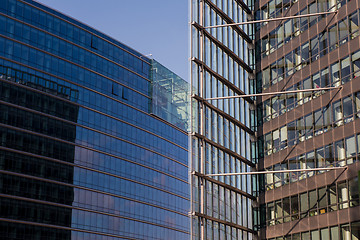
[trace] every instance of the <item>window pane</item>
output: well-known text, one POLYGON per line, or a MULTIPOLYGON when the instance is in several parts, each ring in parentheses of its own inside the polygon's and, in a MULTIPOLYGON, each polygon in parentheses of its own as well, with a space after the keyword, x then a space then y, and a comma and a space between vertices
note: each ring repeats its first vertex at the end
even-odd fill
POLYGON ((354 77, 355 78, 360 76, 360 51, 357 52, 352 55, 352 70, 354 74, 353 78, 354 77))
POLYGON ((351 38, 354 38, 359 35, 359 31, 358 33, 359 27, 359 21, 357 12, 355 12, 349 16, 349 22, 350 28, 351 38))
POLYGON ((330 51, 336 48, 337 46, 337 42, 338 36, 337 29, 336 25, 334 25, 328 28, 330 29, 328 30, 329 34, 329 41, 330 51))
POLYGON ((354 222, 356 223, 351 223, 351 224, 352 240, 356 240, 360 239, 360 222, 354 222))
POLYGON ((333 116, 334 124, 335 122, 336 126, 338 126, 342 125, 343 113, 341 104, 341 100, 339 100, 333 104, 333 116))
POLYGON ((335 227, 331 227, 330 230, 331 236, 331 240, 339 240, 339 231, 337 226, 335 227))
POLYGON ((349 28, 348 24, 347 19, 344 19, 338 23, 339 29, 339 34, 340 44, 341 44, 347 41, 346 37, 348 36, 349 32, 349 28))
POLYGON ((350 207, 358 206, 359 204, 359 193, 358 178, 355 178, 349 181, 349 191, 350 207))
POLYGON ((355 158, 356 154, 355 137, 355 136, 348 138, 345 140, 346 146, 346 157, 348 158, 352 157, 355 158))
POLYGON ((311 210, 309 212, 309 216, 312 216, 317 215, 317 195, 315 190, 309 192, 309 207, 311 210))
POLYGON ((349 81, 350 79, 350 57, 348 57, 342 60, 341 61, 341 74, 342 82, 343 84, 349 81))

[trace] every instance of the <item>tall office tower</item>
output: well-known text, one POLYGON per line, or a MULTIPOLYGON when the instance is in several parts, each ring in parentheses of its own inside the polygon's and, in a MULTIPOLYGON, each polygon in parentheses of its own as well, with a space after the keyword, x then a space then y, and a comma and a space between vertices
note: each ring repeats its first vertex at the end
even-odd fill
POLYGON ((252 211, 253 205, 256 200, 256 181, 252 181, 251 175, 235 176, 206 176, 212 174, 235 172, 249 172, 256 166, 254 116, 255 103, 253 97, 212 100, 208 98, 250 94, 254 92, 254 65, 253 30, 252 25, 206 28, 211 26, 241 22, 253 18, 251 1, 233 0, 220 0, 216 1, 206 0, 191 0, 191 82, 193 89, 192 102, 191 133, 191 178, 192 190, 191 194, 192 232, 193 239, 254 239, 255 230, 253 226, 252 211))
POLYGON ((259 139, 263 141, 264 147, 261 153, 260 169, 271 170, 289 170, 298 169, 348 166, 348 169, 302 172, 267 174, 259 199, 261 220, 259 223, 261 239, 330 239, 355 240, 360 238, 360 214, 358 181, 360 144, 360 75, 359 0, 347 0, 294 0, 262 0, 256 2, 256 16, 261 19, 276 18, 323 12, 328 14, 290 19, 266 23, 256 26, 256 42, 257 46, 256 69, 259 90, 265 93, 272 92, 333 87, 335 89, 264 96, 258 102, 259 110, 262 106, 262 116, 259 120, 259 139))
POLYGON ((190 197, 188 178, 188 149, 186 95, 189 87, 186 82, 160 64, 144 56, 123 44, 71 18, 31 0, 0 0, 0 239, 47 239, 51 240, 82 239, 188 239, 190 233, 188 216, 190 197))

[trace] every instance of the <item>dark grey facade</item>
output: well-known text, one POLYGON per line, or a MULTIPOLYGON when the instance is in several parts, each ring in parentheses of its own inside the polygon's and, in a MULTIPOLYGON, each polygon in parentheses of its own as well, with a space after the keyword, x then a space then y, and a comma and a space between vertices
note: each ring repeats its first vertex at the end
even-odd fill
POLYGON ((259 197, 259 208, 260 220, 258 226, 260 239, 360 239, 360 214, 358 181, 360 144, 359 112, 360 108, 360 77, 359 1, 257 1, 256 6, 257 17, 262 19, 322 12, 330 12, 326 15, 278 21, 256 26, 257 61, 256 70, 259 92, 271 92, 332 87, 343 87, 337 89, 313 92, 265 96, 258 100, 259 126, 259 145, 264 147, 260 152, 259 168, 265 170, 280 170, 348 166, 347 170, 322 171, 267 174, 261 187, 262 192, 259 197))

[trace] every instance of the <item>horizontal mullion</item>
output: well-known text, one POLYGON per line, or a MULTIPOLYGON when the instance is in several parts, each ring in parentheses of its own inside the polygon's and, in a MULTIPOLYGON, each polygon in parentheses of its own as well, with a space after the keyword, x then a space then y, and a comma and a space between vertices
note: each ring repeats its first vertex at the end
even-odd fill
MULTIPOLYGON (((193 57, 191 60, 200 66, 202 66, 207 72, 218 80, 220 81, 236 94, 239 95, 244 95, 246 94, 235 85, 219 74, 212 69, 208 66, 202 61, 197 58, 193 57)), ((251 104, 254 104, 254 102, 250 97, 246 97, 245 100, 251 104)))
POLYGON ((55 184, 79 189, 93 192, 101 194, 115 197, 123 199, 130 201, 137 202, 137 203, 147 205, 156 208, 171 212, 185 216, 189 216, 188 215, 169 208, 164 207, 143 201, 138 200, 128 197, 103 191, 102 191, 95 189, 81 186, 62 182, 54 180, 38 177, 25 174, 17 173, 4 170, 0 170, 0 174, 4 174, 17 177, 35 180, 43 182, 55 184))
POLYGON ((118 84, 128 89, 149 99, 151 99, 150 97, 143 93, 126 85, 107 76, 94 70, 88 68, 77 63, 71 61, 55 54, 50 52, 48 52, 39 48, 20 41, 2 34, 0 34, 0 37, 2 37, 6 39, 28 47, 48 55, 66 62, 70 64, 78 67, 95 74, 104 78, 110 81, 118 84))
POLYGON ((201 32, 213 42, 222 50, 227 54, 235 61, 241 66, 248 72, 252 73, 253 71, 243 60, 239 58, 237 54, 236 54, 230 49, 221 42, 216 38, 212 36, 209 32, 201 27, 198 23, 194 22, 192 25, 198 29, 203 31, 201 32))
MULTIPOLYGON (((29 112, 36 114, 53 119, 66 123, 83 128, 89 130, 117 139, 123 141, 123 139, 108 133, 104 132, 100 130, 89 127, 75 122, 71 121, 58 117, 45 113, 41 112, 31 109, 14 104, 0 100, 0 104, 6 105, 10 107, 16 108, 29 112)), ((119 121, 126 124, 127 124, 140 130, 150 134, 176 146, 186 151, 188 151, 189 150, 185 148, 175 143, 174 143, 167 139, 152 133, 151 132, 138 127, 128 123, 124 121, 119 121)), ((79 104, 78 106, 84 108, 84 106, 79 104)), ((129 140, 124 140, 127 141, 129 140)))
POLYGON ((194 175, 200 178, 205 179, 205 180, 223 187, 237 193, 250 199, 255 201, 256 199, 256 197, 252 196, 252 195, 245 192, 231 185, 226 184, 213 178, 209 177, 204 174, 194 171, 193 174, 194 175))
POLYGON ((248 232, 255 234, 257 233, 253 230, 243 226, 230 222, 220 219, 212 217, 202 213, 196 212, 194 212, 193 215, 197 216, 197 217, 206 219, 212 221, 216 222, 232 227, 248 232))
MULTIPOLYGON (((64 38, 63 38, 60 36, 52 33, 40 28, 18 19, 0 12, 0 15, 4 16, 7 18, 11 19, 20 23, 26 25, 39 31, 43 32, 48 35, 50 35, 68 43, 75 46, 75 47, 80 48, 88 52, 114 64, 140 77, 149 82, 151 82, 150 80, 145 77, 126 67, 112 60, 89 49, 79 45, 64 38)), ((121 49, 124 51, 127 51, 123 49, 121 49)), ((149 63, 145 61, 148 65, 149 63)))
POLYGON ((199 96, 194 94, 193 97, 194 98, 200 102, 201 102, 212 110, 214 111, 225 118, 233 123, 251 135, 255 136, 255 133, 249 128, 238 120, 233 117, 227 113, 221 110, 213 105, 208 101, 207 101, 199 96))
POLYGON ((7 222, 19 224, 31 225, 34 226, 51 228, 64 230, 71 231, 81 232, 86 233, 100 235, 108 237, 113 237, 121 239, 134 240, 138 240, 136 239, 118 235, 105 233, 96 231, 92 231, 81 229, 74 228, 70 227, 66 227, 62 226, 49 224, 43 223, 31 222, 27 221, 10 219, 6 218, 0 218, 0 222, 7 222))
MULTIPOLYGON (((232 19, 219 8, 212 2, 209 0, 205 0, 209 6, 223 18, 226 22, 230 24, 235 23, 232 19)), ((249 43, 252 43, 252 41, 250 37, 240 28, 237 26, 230 26, 249 43)))
POLYGON ((132 221, 138 222, 164 228, 170 229, 176 231, 182 232, 187 234, 190 233, 176 228, 170 227, 163 225, 138 219, 114 214, 113 213, 103 212, 96 210, 91 210, 93 209, 79 207, 63 204, 52 202, 42 200, 34 199, 23 197, 13 195, 1 194, 0 192, 0 197, 5 198, 12 199, 29 202, 35 203, 52 206, 60 207, 75 210, 84 211, 103 215, 120 218, 132 221))
MULTIPOLYGON (((148 187, 164 192, 168 194, 176 196, 182 198, 186 200, 190 200, 189 199, 185 197, 167 190, 162 189, 158 187, 154 186, 144 183, 130 179, 111 173, 108 172, 95 169, 81 165, 68 162, 61 160, 43 156, 31 153, 18 150, 1 146, 0 145, 0 150, 14 153, 21 154, 27 156, 41 159, 66 165, 83 169, 114 177, 131 182, 148 187)), ((184 183, 189 183, 186 181, 178 178, 163 172, 140 165, 141 166, 150 170, 155 171, 159 173, 175 179, 180 181, 184 183)))
POLYGON ((192 135, 200 139, 201 139, 206 142, 218 149, 238 159, 251 167, 256 167, 255 164, 250 161, 237 153, 225 147, 202 135, 198 133, 193 133, 192 135))

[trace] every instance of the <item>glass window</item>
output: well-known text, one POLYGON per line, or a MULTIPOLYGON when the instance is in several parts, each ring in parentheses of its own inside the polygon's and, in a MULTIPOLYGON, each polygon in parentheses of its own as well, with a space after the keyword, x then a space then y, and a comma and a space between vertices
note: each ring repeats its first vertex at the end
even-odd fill
POLYGON ((288 139, 288 146, 291 146, 295 144, 297 136, 296 135, 296 128, 295 121, 291 122, 287 124, 287 128, 288 134, 287 133, 288 139))
POLYGON ((320 34, 319 41, 319 47, 320 57, 324 56, 327 52, 327 48, 328 46, 327 41, 328 43, 327 35, 328 37, 327 32, 323 32, 320 34))
POLYGON ((334 50, 338 46, 337 42, 338 38, 338 34, 336 25, 332 25, 334 26, 329 27, 328 31, 329 35, 329 43, 330 51, 334 50))
MULTIPOLYGON (((294 158, 290 159, 289 160, 289 169, 292 170, 299 169, 299 166, 297 160, 294 158)), ((298 181, 298 172, 293 172, 289 173, 290 175, 290 182, 294 182, 298 181)))
POLYGON ((314 112, 314 126, 315 136, 316 136, 323 133, 322 129, 323 127, 323 120, 322 109, 320 109, 314 112))
POLYGON ((315 231, 311 231, 311 239, 314 240, 320 240, 319 231, 317 230, 313 230, 315 231))
POLYGON ((281 23, 280 26, 276 29, 276 33, 277 43, 279 44, 278 47, 281 47, 284 39, 284 27, 281 23))
POLYGON ((327 0, 319 0, 317 1, 318 3, 318 11, 321 12, 326 12, 328 9, 329 8, 329 4, 327 0))
POLYGON ((268 4, 269 8, 269 13, 270 17, 275 17, 273 16, 275 13, 275 0, 271 0, 271 2, 270 0, 268 4))
MULTIPOLYGON (((321 86, 321 82, 320 73, 317 73, 312 76, 313 84, 314 88, 320 88, 321 86)), ((319 91, 315 92, 315 95, 317 95, 321 93, 322 92, 319 91)))
POLYGON ((319 167, 324 167, 325 165, 325 154, 323 146, 322 148, 317 149, 316 152, 316 166, 319 167))
POLYGON ((310 53, 309 46, 309 42, 307 42, 301 46, 301 55, 302 65, 304 66, 310 63, 309 54, 310 53))
POLYGON ((359 77, 360 75, 360 51, 358 51, 353 54, 352 55, 352 64, 353 78, 359 77))
POLYGON ((333 227, 330 228, 331 240, 339 240, 339 231, 337 226, 333 227))
POLYGON ((341 60, 341 73, 342 83, 344 84, 349 81, 350 81, 350 57, 348 57, 346 58, 341 60))
POLYGON ((270 80, 270 68, 267 68, 263 70, 262 78, 263 80, 263 88, 267 88, 269 86, 270 80))
POLYGON ((279 132, 278 128, 277 130, 273 131, 273 151, 274 153, 278 151, 280 143, 279 132))
POLYGON ((280 130, 280 149, 284 149, 287 145, 288 134, 287 134, 288 132, 286 124, 285 126, 281 127, 280 130))
POLYGON ((278 73, 276 68, 277 66, 276 62, 275 62, 271 64, 270 67, 271 71, 270 69, 271 76, 270 74, 271 84, 272 85, 274 84, 277 83, 277 76, 278 78, 277 73, 278 73))
POLYGON ((282 204, 281 205, 281 200, 279 200, 275 202, 275 218, 277 218, 277 223, 282 223, 282 219, 281 219, 283 215, 282 204))
MULTIPOLYGON (((305 154, 303 154, 298 157, 299 165, 300 169, 304 169, 308 168, 306 166, 306 161, 305 154)), ((307 177, 307 173, 305 172, 300 172, 299 180, 301 180, 307 177)))
MULTIPOLYGON (((304 84, 303 87, 303 89, 312 89, 313 87, 312 82, 310 78, 311 77, 309 77, 305 79, 303 84, 304 84)), ((309 101, 310 99, 311 101, 311 94, 312 96, 311 92, 305 92, 303 93, 304 103, 305 103, 309 101)))
POLYGON ((344 164, 343 160, 345 159, 345 151, 344 147, 343 140, 341 140, 335 143, 335 160, 339 162, 337 163, 341 166, 345 165, 344 164))
POLYGON ((300 233, 297 233, 292 235, 292 240, 300 240, 303 238, 300 238, 300 233))
MULTIPOLYGON (((317 10, 317 5, 315 0, 311 5, 310 3, 309 9, 309 13, 315 13, 319 12, 317 10)), ((309 17, 309 27, 313 26, 317 21, 318 16, 311 16, 313 17, 309 17)))
POLYGON ((289 76, 293 74, 293 66, 294 68, 293 62, 294 64, 292 52, 291 52, 285 56, 285 60, 286 76, 289 76))
POLYGON ((284 40, 286 44, 291 38, 291 36, 293 32, 293 26, 291 18, 290 20, 287 20, 284 24, 284 34, 285 32, 284 40))
POLYGON ((337 62, 331 65, 331 74, 333 86, 336 87, 340 85, 340 69, 339 62, 337 62))
POLYGON ((307 212, 309 208, 308 199, 308 195, 307 193, 304 193, 300 194, 300 209, 302 213, 303 213, 307 212))
POLYGON ((343 109, 344 113, 343 113, 345 121, 345 123, 347 123, 353 120, 353 103, 352 96, 349 96, 343 99, 343 109))
MULTIPOLYGON (((314 151, 307 153, 306 156, 306 165, 308 169, 311 168, 315 168, 315 156, 314 151)), ((312 172, 308 171, 310 172, 307 172, 309 178, 310 177, 314 175, 314 172, 310 171, 312 172)))
POLYGON ((353 178, 355 179, 349 180, 349 193, 350 207, 358 206, 359 204, 359 187, 358 178, 353 178))
POLYGON ((343 182, 343 183, 338 184, 337 193, 338 191, 338 200, 340 209, 344 209, 349 207, 348 200, 349 200, 348 193, 348 189, 346 183, 347 182, 343 182))
POLYGON ((284 58, 281 58, 281 59, 277 61, 277 71, 278 81, 282 81, 284 76, 284 68, 285 70, 284 63, 284 58))
MULTIPOLYGON (((298 18, 296 19, 292 19, 294 30, 294 36, 298 36, 300 33, 300 19, 298 18)), ((294 14, 297 15, 299 14, 294 14)))
POLYGON ((321 237, 322 240, 328 239, 330 240, 330 236, 329 229, 327 228, 322 228, 324 229, 320 229, 321 237))
MULTIPOLYGON (((293 109, 294 108, 295 98, 295 94, 291 93, 291 94, 286 95, 286 103, 287 111, 289 111, 293 109)), ((290 88, 288 89, 286 90, 289 91, 293 90, 294 89, 290 88)))
POLYGON ((318 194, 319 198, 318 202, 319 208, 319 214, 323 214, 327 212, 327 192, 325 187, 318 189, 318 194))
POLYGON ((299 219, 299 208, 298 195, 296 195, 291 197, 291 208, 292 220, 299 219))
POLYGON ((338 22, 339 31, 339 35, 340 45, 346 42, 347 41, 347 37, 349 33, 349 28, 347 19, 346 18, 338 22))
POLYGON ((271 103, 269 98, 267 101, 266 99, 263 103, 264 105, 263 110, 264 108, 264 121, 269 121, 271 117, 271 111, 272 113, 271 107, 271 103))
POLYGON ((314 191, 309 191, 309 206, 310 210, 309 212, 309 216, 313 216, 317 215, 317 197, 316 190, 312 190, 314 191))
POLYGON ((265 151, 269 151, 272 150, 272 137, 271 132, 265 135, 265 151))
MULTIPOLYGON (((304 31, 309 27, 307 26, 308 22, 308 17, 303 17, 301 18, 300 19, 300 31, 302 32, 304 31)), ((299 15, 304 15, 308 13, 307 11, 307 7, 306 7, 300 11, 299 15)))
POLYGON ((270 53, 273 52, 277 44, 277 40, 276 29, 272 31, 269 34, 269 39, 270 49, 270 53))
POLYGON ((296 122, 296 127, 297 135, 299 139, 299 141, 304 141, 305 139, 304 132, 305 134, 304 120, 303 118, 299 118, 296 122))
POLYGON ((334 156, 332 144, 331 143, 323 148, 326 150, 324 151, 325 157, 325 165, 327 166, 331 164, 332 165, 334 161, 334 156))
POLYGON ((332 122, 332 115, 331 117, 332 113, 331 108, 330 106, 326 106, 323 110, 324 127, 324 132, 326 132, 331 128, 332 122))
POLYGON ((342 240, 349 240, 351 239, 350 228, 349 224, 345 224, 340 226, 341 230, 341 232, 342 240))
POLYGON ((349 16, 349 23, 350 27, 351 39, 352 39, 358 36, 359 34, 358 29, 359 31, 359 23, 358 14, 359 13, 355 12, 349 16))
POLYGON ((330 83, 329 70, 330 69, 326 68, 322 70, 321 73, 321 87, 325 87, 330 85, 331 81, 330 83))
POLYGON ((337 200, 336 189, 336 185, 334 184, 329 187, 328 197, 329 207, 329 211, 333 211, 337 210, 337 200))
POLYGON ((351 223, 351 230, 352 236, 352 240, 356 240, 360 239, 360 222, 355 222, 351 223))
POLYGON ((333 117, 334 123, 336 126, 340 126, 343 125, 343 114, 341 100, 336 101, 333 105, 333 117))
POLYGON ((313 116, 311 112, 309 115, 305 116, 305 133, 306 139, 312 138, 313 134, 313 116))
POLYGON ((295 48, 293 52, 294 52, 294 55, 295 67, 297 71, 301 70, 302 67, 301 62, 302 64, 301 59, 301 54, 300 47, 296 47, 298 48, 295 48))
POLYGON ((284 215, 285 219, 284 217, 284 222, 289 222, 290 220, 290 216, 289 218, 290 212, 290 199, 291 198, 287 197, 283 199, 283 205, 284 215))

